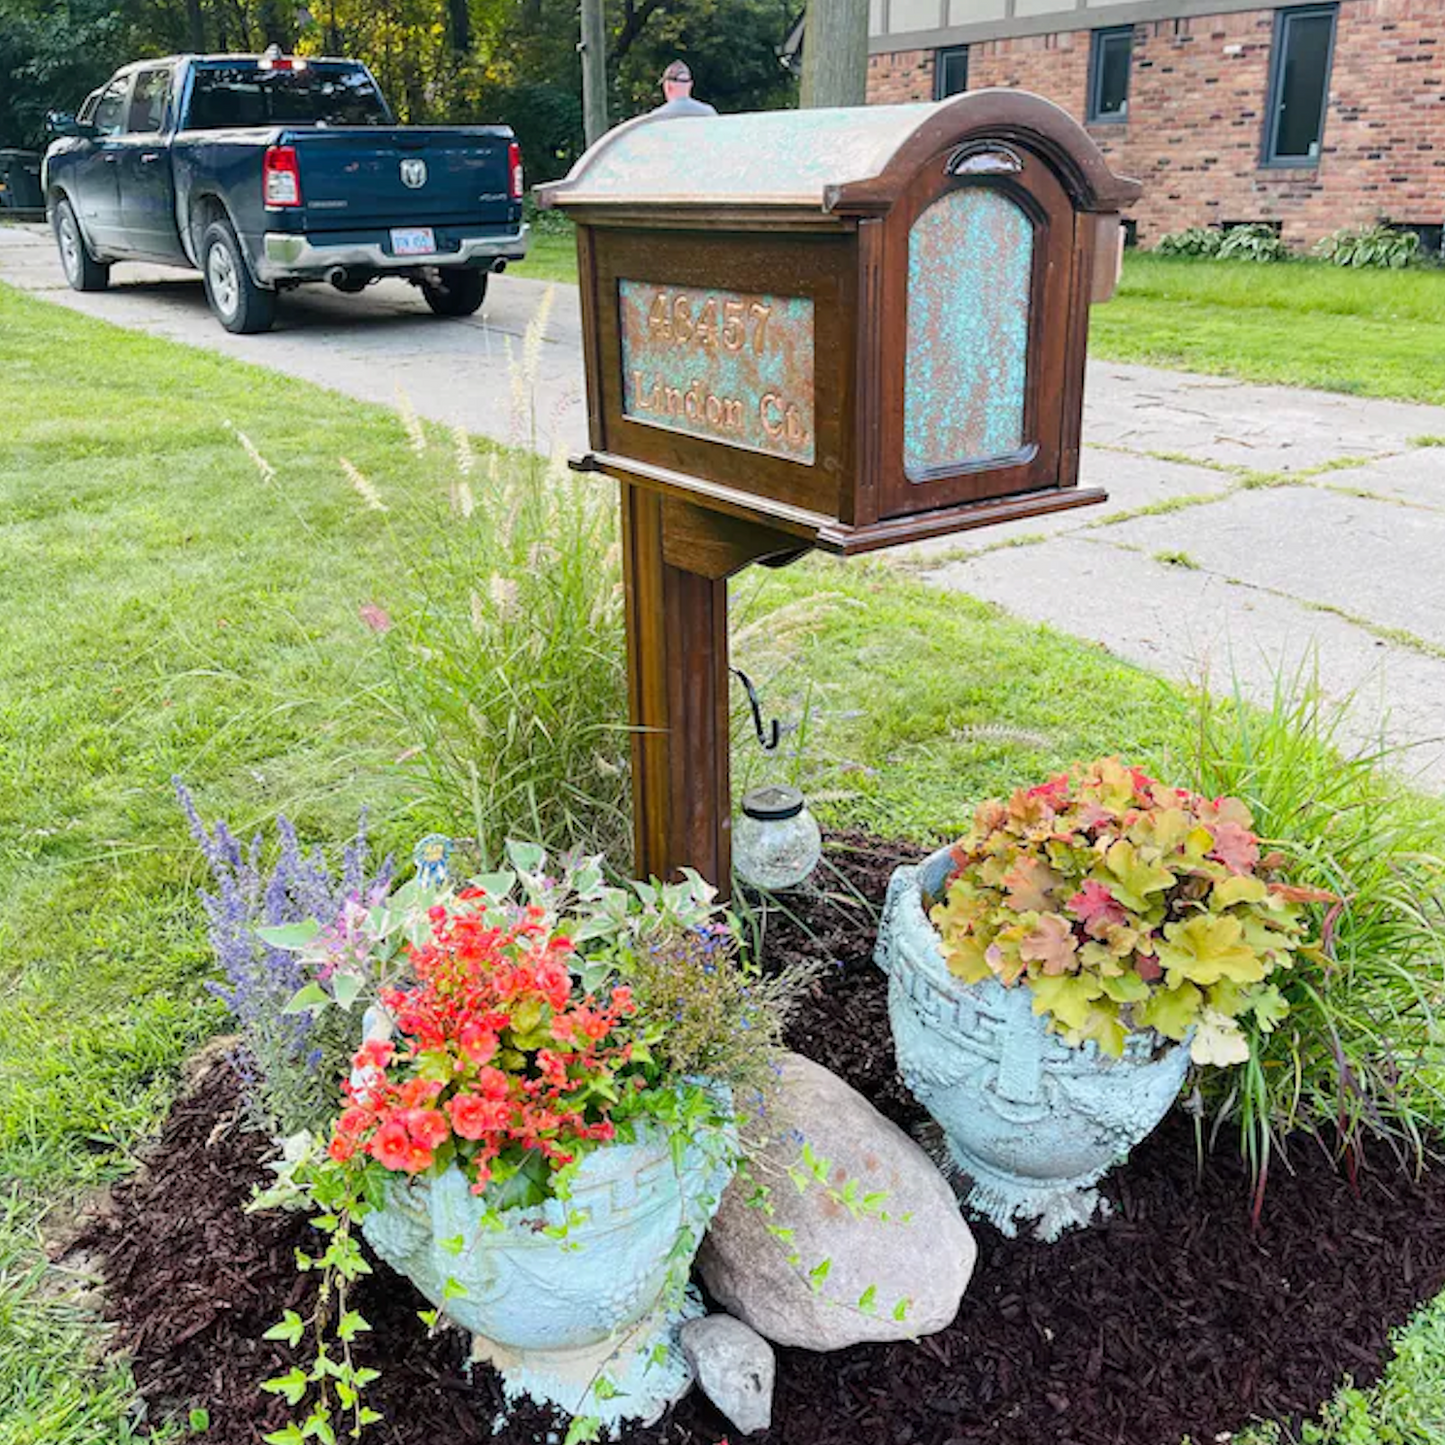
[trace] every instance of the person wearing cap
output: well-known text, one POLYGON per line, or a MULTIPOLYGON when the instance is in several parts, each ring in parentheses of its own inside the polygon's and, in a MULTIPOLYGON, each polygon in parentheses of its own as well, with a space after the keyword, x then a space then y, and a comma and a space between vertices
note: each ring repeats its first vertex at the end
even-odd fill
POLYGON ((653 111, 656 116, 667 118, 686 116, 717 116, 714 106, 692 98, 693 79, 687 63, 679 59, 670 63, 663 72, 662 81, 665 103, 653 111))

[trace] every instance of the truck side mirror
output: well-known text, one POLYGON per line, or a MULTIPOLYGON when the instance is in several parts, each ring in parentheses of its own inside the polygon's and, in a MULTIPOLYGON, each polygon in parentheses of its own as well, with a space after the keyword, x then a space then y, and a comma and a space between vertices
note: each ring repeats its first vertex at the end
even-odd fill
POLYGON ((92 139, 98 134, 95 127, 88 123, 79 122, 72 113, 54 111, 47 113, 45 121, 46 132, 57 138, 74 137, 92 139))

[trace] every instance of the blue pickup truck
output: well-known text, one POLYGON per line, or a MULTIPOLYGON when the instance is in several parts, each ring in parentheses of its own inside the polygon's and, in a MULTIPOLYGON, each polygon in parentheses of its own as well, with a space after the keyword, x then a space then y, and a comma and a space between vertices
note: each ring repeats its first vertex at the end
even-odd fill
POLYGON ((522 165, 512 130, 502 125, 411 127, 397 125, 368 68, 356 60, 285 57, 274 47, 261 56, 184 56, 129 64, 88 98, 76 116, 51 115, 53 140, 45 156, 41 183, 67 280, 77 290, 103 289, 114 261, 158 262, 199 269, 216 319, 232 333, 264 332, 274 320, 278 291, 322 280, 350 294, 383 277, 401 277, 417 286, 438 316, 469 316, 482 304, 488 273, 526 255, 527 228, 522 221, 522 165))

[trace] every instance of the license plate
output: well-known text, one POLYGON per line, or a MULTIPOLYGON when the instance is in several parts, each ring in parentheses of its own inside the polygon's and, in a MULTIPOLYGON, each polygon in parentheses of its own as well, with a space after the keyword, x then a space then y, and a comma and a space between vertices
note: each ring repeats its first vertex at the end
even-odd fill
POLYGON ((434 234, 432 228, 391 229, 391 241, 394 254, 400 256, 427 255, 435 253, 436 249, 434 234))

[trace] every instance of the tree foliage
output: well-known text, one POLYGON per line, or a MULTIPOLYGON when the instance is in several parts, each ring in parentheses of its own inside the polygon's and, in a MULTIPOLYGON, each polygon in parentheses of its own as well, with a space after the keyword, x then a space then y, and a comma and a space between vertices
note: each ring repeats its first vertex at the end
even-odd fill
POLYGON ((44 115, 50 109, 73 109, 90 90, 107 78, 116 65, 111 56, 123 53, 129 41, 131 20, 127 5, 117 6, 102 0, 64 0, 58 5, 45 4, 43 0, 0 0, 0 146, 38 145, 42 142, 44 115))
MULTIPOLYGON (((407 123, 506 122, 517 130, 532 180, 563 174, 583 146, 577 6, 557 0, 184 0, 0 0, 0 144, 41 144, 45 111, 76 108, 88 92, 128 60, 181 52, 256 51, 273 42, 304 53, 356 56, 370 64, 398 116, 407 123)), ((608 0, 609 115, 620 121, 660 104, 659 77, 668 60, 683 55, 696 77, 696 93, 728 112, 794 104, 794 83, 776 55, 797 15, 797 0, 608 0)))

